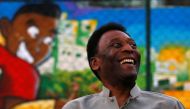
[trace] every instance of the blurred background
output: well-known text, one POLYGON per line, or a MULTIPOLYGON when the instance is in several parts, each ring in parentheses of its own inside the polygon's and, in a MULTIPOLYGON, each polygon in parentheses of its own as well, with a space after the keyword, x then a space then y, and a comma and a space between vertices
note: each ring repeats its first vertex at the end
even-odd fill
MULTIPOLYGON (((141 55, 141 65, 137 80, 137 84, 144 90, 149 90, 163 93, 178 98, 184 105, 186 109, 190 109, 190 30, 190 0, 111 0, 77 0, 73 1, 69 0, 63 1, 55 0, 50 2, 56 4, 61 8, 61 16, 56 29, 56 34, 51 44, 51 50, 49 50, 46 56, 42 57, 41 62, 33 64, 33 68, 38 70, 40 79, 39 88, 37 92, 37 97, 35 101, 27 103, 22 103, 15 106, 15 109, 27 109, 23 107, 29 106, 29 109, 53 109, 71 99, 85 95, 101 91, 102 84, 98 81, 89 68, 86 56, 86 44, 89 37, 95 29, 109 22, 115 22, 123 24, 136 42, 141 55), (46 106, 42 107, 45 101, 46 106)), ((13 17, 17 11, 21 6, 32 3, 38 3, 40 1, 30 0, 26 2, 6 1, 0 1, 0 21, 6 17, 10 22, 14 21, 13 17)), ((5 38, 2 30, 0 30, 0 44, 6 48, 7 40, 11 40, 11 38, 5 38)), ((26 30, 26 28, 21 28, 25 31, 35 34, 36 31, 45 31, 42 29, 35 30, 37 29, 26 30)), ((1 77, 4 71, 1 68, 0 75, 1 77)), ((25 48, 21 53, 26 54, 25 48)), ((4 28, 3 22, 0 29, 4 28)), ((27 41, 26 43, 32 43, 32 41, 27 41)), ((19 55, 16 56, 20 59, 19 55)), ((28 51, 30 54, 30 49, 28 51)))

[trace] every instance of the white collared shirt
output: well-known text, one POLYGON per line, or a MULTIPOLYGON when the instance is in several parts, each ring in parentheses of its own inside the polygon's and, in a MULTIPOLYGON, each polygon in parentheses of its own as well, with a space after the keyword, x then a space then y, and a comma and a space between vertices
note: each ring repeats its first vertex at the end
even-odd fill
POLYGON ((130 92, 130 96, 129 98, 123 106, 119 107, 115 96, 109 97, 110 93, 110 91, 106 88, 104 87, 102 92, 101 92, 97 94, 88 95, 83 97, 78 98, 67 103, 62 109, 184 109, 183 105, 176 99, 172 97, 167 96, 159 93, 145 91, 141 91, 137 85, 133 87, 130 92))

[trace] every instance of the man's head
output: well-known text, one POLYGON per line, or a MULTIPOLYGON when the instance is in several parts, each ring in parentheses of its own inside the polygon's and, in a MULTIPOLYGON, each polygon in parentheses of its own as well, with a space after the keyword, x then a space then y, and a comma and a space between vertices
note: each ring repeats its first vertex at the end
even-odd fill
POLYGON ((30 63, 35 65, 43 61, 46 57, 50 50, 53 39, 56 32, 56 28, 58 19, 61 13, 61 11, 58 5, 52 4, 29 4, 22 6, 16 13, 11 21, 7 19, 0 19, 1 23, 0 24, 2 33, 6 40, 6 48, 12 53, 25 60, 30 63))
POLYGON ((118 24, 114 23, 110 23, 108 24, 103 26, 95 31, 90 38, 87 47, 87 54, 89 63, 91 68, 97 77, 102 81, 104 85, 110 85, 113 87, 128 88, 132 88, 135 84, 135 82, 140 63, 140 55, 137 49, 136 45, 134 41, 125 30, 126 29, 122 26, 118 24))

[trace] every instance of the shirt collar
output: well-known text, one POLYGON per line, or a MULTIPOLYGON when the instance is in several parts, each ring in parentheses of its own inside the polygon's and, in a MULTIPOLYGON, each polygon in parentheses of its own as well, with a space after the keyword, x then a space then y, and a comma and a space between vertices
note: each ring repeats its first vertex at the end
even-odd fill
POLYGON ((141 89, 136 85, 131 89, 130 94, 132 99, 138 97, 141 93, 141 89))
MULTIPOLYGON (((130 94, 131 98, 133 99, 139 96, 141 92, 141 89, 136 85, 131 89, 130 94)), ((109 97, 110 93, 110 90, 108 88, 104 87, 103 88, 103 89, 100 94, 100 95, 105 97, 109 97)))

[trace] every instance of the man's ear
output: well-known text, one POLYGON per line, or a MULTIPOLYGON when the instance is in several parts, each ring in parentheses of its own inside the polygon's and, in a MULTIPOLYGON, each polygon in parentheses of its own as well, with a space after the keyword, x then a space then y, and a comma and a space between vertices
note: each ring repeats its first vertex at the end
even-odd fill
POLYGON ((12 31, 11 30, 11 23, 7 18, 3 18, 1 19, 0 20, 0 30, 1 34, 5 37, 3 38, 9 37, 9 35, 10 35, 12 31))
POLYGON ((93 70, 98 70, 100 67, 100 59, 97 57, 92 57, 90 60, 90 65, 93 70))

